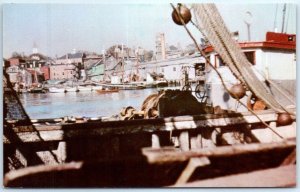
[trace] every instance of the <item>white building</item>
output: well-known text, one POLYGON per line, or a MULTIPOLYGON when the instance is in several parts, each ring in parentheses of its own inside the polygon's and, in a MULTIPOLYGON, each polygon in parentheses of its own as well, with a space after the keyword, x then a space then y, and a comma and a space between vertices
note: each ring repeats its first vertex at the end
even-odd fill
POLYGON ((191 80, 195 80, 196 76, 195 66, 202 63, 205 63, 205 59, 199 56, 191 55, 190 56, 182 57, 178 58, 168 59, 161 61, 154 61, 140 64, 139 66, 140 72, 144 78, 145 77, 147 76, 147 73, 151 73, 162 74, 167 81, 181 81, 183 78, 183 68, 186 67, 188 71, 190 81, 191 80))

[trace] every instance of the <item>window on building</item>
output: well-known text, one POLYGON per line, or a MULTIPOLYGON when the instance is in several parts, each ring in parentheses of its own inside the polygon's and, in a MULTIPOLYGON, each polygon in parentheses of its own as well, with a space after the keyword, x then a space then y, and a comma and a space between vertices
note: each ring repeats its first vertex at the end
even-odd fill
POLYGON ((64 75, 64 72, 62 72, 62 75, 64 75))
POLYGON ((173 67, 173 71, 176 71, 176 67, 173 67))
POLYGON ((162 68, 161 70, 162 74, 164 72, 164 68, 162 68))
POLYGON ((73 71, 70 71, 70 74, 73 74, 73 71))
POLYGON ((226 65, 222 58, 221 59, 220 55, 216 55, 215 58, 215 67, 219 67, 224 66, 226 65))
POLYGON ((244 52, 245 55, 248 61, 253 65, 257 64, 255 62, 255 51, 247 51, 249 52, 244 52))

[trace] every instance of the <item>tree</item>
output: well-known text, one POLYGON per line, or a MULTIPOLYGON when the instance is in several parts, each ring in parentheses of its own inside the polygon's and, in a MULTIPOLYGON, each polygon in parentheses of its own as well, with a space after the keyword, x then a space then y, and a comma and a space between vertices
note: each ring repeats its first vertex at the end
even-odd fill
MULTIPOLYGON (((113 56, 115 59, 117 56, 117 55, 115 51, 116 48, 119 48, 120 51, 122 49, 122 45, 113 45, 115 46, 111 46, 107 51, 107 54, 113 56)), ((123 44, 123 49, 125 47, 123 44)))
POLYGON ((151 49, 150 51, 145 51, 145 61, 151 61, 154 53, 151 49))
POLYGON ((22 58, 22 54, 17 52, 13 52, 12 55, 13 58, 22 58))

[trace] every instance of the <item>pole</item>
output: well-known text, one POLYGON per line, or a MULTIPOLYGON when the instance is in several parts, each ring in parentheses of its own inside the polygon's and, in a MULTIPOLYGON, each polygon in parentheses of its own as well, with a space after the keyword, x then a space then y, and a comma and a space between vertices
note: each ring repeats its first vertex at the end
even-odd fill
POLYGON ((248 41, 251 41, 250 28, 250 24, 247 24, 247 28, 248 36, 248 41))
POLYGON ((284 4, 283 11, 282 24, 282 28, 281 33, 285 32, 284 31, 285 15, 286 11, 286 4, 284 4))

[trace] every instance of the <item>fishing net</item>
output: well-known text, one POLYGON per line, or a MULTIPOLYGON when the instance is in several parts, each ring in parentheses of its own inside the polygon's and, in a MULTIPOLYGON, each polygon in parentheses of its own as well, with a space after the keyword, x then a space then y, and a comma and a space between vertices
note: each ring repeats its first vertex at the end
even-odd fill
POLYGON ((31 124, 29 116, 28 116, 23 107, 9 79, 9 77, 8 75, 4 70, 3 75, 3 114, 4 122, 10 121, 12 120, 16 121, 21 122, 24 124, 28 124, 29 125, 31 124))
POLYGON ((216 51, 226 63, 232 72, 238 80, 249 88, 257 97, 261 99, 265 102, 267 106, 273 109, 278 112, 282 112, 287 111, 273 96, 268 88, 255 74, 250 63, 238 45, 233 39, 223 20, 214 4, 193 4, 192 8, 194 12, 196 24, 200 26, 198 29, 202 29, 202 32, 209 41, 216 51))

